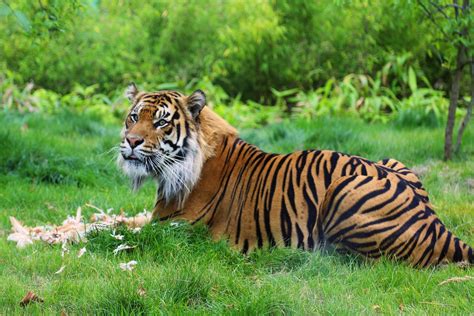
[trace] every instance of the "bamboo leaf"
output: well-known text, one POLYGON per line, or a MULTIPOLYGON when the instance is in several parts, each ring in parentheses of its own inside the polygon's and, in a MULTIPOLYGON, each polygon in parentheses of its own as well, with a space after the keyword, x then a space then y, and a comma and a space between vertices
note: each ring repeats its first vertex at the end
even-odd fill
POLYGON ((412 67, 409 67, 408 74, 408 83, 410 88, 413 94, 417 89, 417 81, 415 72, 412 67))

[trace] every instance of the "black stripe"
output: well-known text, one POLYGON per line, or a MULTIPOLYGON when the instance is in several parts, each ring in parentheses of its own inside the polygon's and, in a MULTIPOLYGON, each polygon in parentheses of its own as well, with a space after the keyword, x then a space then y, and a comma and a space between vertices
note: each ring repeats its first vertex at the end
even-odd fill
POLYGON ((244 242, 243 246, 242 251, 243 254, 247 254, 248 252, 249 247, 249 243, 247 239, 245 239, 244 242))
POLYGON ((412 226, 417 222, 423 220, 427 218, 426 214, 424 211, 420 211, 415 214, 407 221, 404 222, 397 231, 392 234, 381 241, 380 246, 382 249, 387 247, 396 240, 403 234, 412 226))
POLYGON ((302 231, 297 223, 296 223, 297 241, 297 247, 302 249, 306 248, 304 246, 304 236, 302 231))
MULTIPOLYGON (((396 200, 399 195, 406 189, 406 184, 405 184, 401 181, 398 182, 395 192, 393 193, 391 198, 385 200, 385 201, 363 211, 361 214, 365 214, 380 210, 384 207, 396 200)), ((390 181, 387 183, 391 183, 390 181)))
POLYGON ((289 246, 291 245, 292 225, 291 219, 290 219, 286 205, 284 197, 283 198, 281 204, 280 217, 280 221, 282 236, 285 246, 289 246))
POLYGON ((316 204, 314 204, 307 192, 306 187, 307 186, 303 185, 303 194, 307 207, 308 216, 307 223, 307 229, 308 233, 307 240, 307 244, 309 249, 314 249, 314 246, 313 231, 316 224, 317 216, 317 211, 316 204))
POLYGON ((327 220, 325 220, 326 223, 325 232, 327 232, 326 230, 327 226, 331 223, 335 216, 340 204, 345 197, 350 193, 350 191, 346 191, 338 200, 334 206, 334 201, 341 191, 346 188, 347 185, 353 181, 358 176, 352 176, 340 182, 333 191, 330 197, 326 206, 327 209, 322 211, 326 211, 326 216, 327 220), (334 210, 330 215, 327 219, 330 210, 334 210))
POLYGON ((362 206, 368 201, 380 195, 385 193, 390 190, 390 186, 391 186, 389 181, 387 181, 384 188, 370 192, 370 193, 366 194, 361 198, 346 211, 339 216, 337 220, 332 226, 332 227, 327 229, 327 233, 328 232, 338 225, 343 221, 349 218, 359 211, 362 206))

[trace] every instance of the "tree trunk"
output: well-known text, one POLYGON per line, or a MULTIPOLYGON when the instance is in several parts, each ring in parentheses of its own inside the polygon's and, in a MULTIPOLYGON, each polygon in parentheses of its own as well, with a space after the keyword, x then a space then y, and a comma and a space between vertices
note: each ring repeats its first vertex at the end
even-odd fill
POLYGON ((461 44, 458 46, 458 50, 456 62, 456 69, 453 76, 451 85, 450 96, 450 102, 448 114, 448 118, 445 133, 444 160, 450 160, 452 157, 452 149, 453 131, 455 123, 455 115, 458 101, 459 97, 460 87, 462 76, 462 63, 463 65, 465 46, 461 44))
MULTIPOLYGON (((457 105, 459 97, 460 88, 462 76, 462 71, 465 64, 465 60, 468 55, 467 48, 463 43, 459 43, 457 48, 456 69, 454 72, 451 85, 450 96, 450 103, 448 113, 448 118, 446 126, 445 135, 444 160, 450 160, 452 157, 453 148, 452 144, 453 138, 453 131, 455 123, 455 117, 457 105)), ((453 0, 456 19, 458 19, 460 15, 468 15, 470 10, 470 0, 463 0, 463 4, 460 11, 457 0, 453 0)), ((465 26, 461 31, 460 36, 464 38, 468 37, 468 30, 465 26)), ((458 137, 457 141, 460 141, 458 137)))
POLYGON ((455 147, 455 151, 457 154, 460 150, 462 139, 463 134, 471 118, 474 105, 474 61, 471 60, 470 65, 471 87, 470 89, 471 93, 471 97, 467 110, 466 114, 459 128, 455 147))

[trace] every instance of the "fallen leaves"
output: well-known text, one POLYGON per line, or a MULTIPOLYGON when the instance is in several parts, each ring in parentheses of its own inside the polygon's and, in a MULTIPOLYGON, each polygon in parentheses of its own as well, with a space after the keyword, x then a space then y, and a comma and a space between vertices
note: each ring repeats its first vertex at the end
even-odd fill
POLYGON ((137 293, 138 295, 143 297, 146 296, 146 291, 144 287, 142 286, 144 285, 140 285, 137 290, 137 293))
MULTIPOLYGON (((12 233, 8 236, 8 240, 15 242, 18 248, 23 248, 34 243, 36 241, 41 241, 50 244, 63 244, 63 256, 69 251, 65 246, 66 243, 86 241, 86 235, 92 231, 107 229, 112 229, 120 225, 124 225, 135 233, 140 231, 141 227, 150 222, 152 218, 151 212, 145 211, 136 215, 128 218, 125 213, 115 214, 110 214, 112 208, 105 211, 91 204, 85 205, 92 208, 100 212, 92 215, 89 224, 83 221, 81 206, 78 208, 75 216, 69 216, 63 221, 61 225, 49 225, 33 227, 29 227, 25 226, 14 217, 10 217, 10 221, 12 226, 12 233)), ((111 234, 116 240, 123 240, 123 235, 117 235, 111 234)))
POLYGON ((451 283, 457 283, 467 281, 474 280, 474 277, 470 276, 465 276, 463 277, 453 277, 441 282, 438 284, 439 286, 451 283))
POLYGON ((373 305, 372 307, 373 311, 378 313, 381 312, 381 306, 379 305, 373 305))
POLYGON ((66 266, 62 265, 59 270, 55 272, 55 274, 59 274, 63 272, 65 268, 65 267, 66 266))
POLYGON ((62 244, 61 249, 61 257, 64 257, 64 255, 69 253, 69 248, 67 247, 67 243, 65 240, 62 244))
POLYGON ((79 258, 83 256, 86 252, 86 250, 87 252, 86 247, 84 247, 80 249, 77 256, 79 258))
POLYGON ((118 240, 123 240, 124 236, 125 235, 117 235, 115 234, 115 230, 111 233, 113 234, 110 234, 112 237, 118 240))
POLYGON ((44 301, 44 300, 37 296, 34 292, 30 291, 29 291, 20 302, 20 306, 23 307, 24 307, 31 303, 36 302, 43 303, 44 301))
POLYGON ((22 225, 16 218, 12 217, 10 217, 10 221, 12 225, 12 230, 13 232, 8 236, 7 240, 16 242, 18 248, 23 248, 27 246, 28 245, 33 244, 33 239, 31 238, 29 230, 22 225))
POLYGON ((122 244, 117 247, 117 248, 113 250, 114 255, 116 255, 121 251, 129 249, 135 248, 135 246, 131 246, 124 244, 122 244))
POLYGON ((120 263, 119 266, 123 271, 132 271, 137 263, 137 261, 133 260, 127 263, 120 263))
MULTIPOLYGON (((74 216, 69 216, 63 221, 61 225, 49 225, 30 227, 24 225, 14 217, 10 217, 10 221, 12 226, 12 232, 8 235, 8 240, 15 242, 18 248, 23 248, 36 242, 43 242, 49 244, 61 244, 61 257, 65 258, 65 255, 70 253, 69 244, 81 241, 86 242, 87 234, 92 231, 108 229, 112 230, 110 235, 117 240, 124 241, 125 235, 116 234, 115 228, 122 224, 134 233, 138 233, 144 225, 151 222, 152 216, 150 212, 145 211, 132 217, 127 217, 125 213, 115 214, 111 214, 111 208, 106 211, 90 204, 85 205, 99 211, 92 215, 89 222, 85 222, 82 215, 82 208, 78 207, 74 216)), ((29 291, 21 301, 20 305, 24 307, 34 302, 42 303, 44 300, 31 291, 29 291)), ((122 271, 133 271, 138 263, 135 259, 128 262, 120 263, 119 266, 122 271)), ((112 251, 115 256, 121 252, 137 247, 122 243, 112 251)), ((87 253, 86 247, 82 247, 77 252, 76 257, 80 258, 87 253)), ((67 266, 64 263, 54 274, 58 275, 64 272, 67 266)), ((142 285, 137 290, 138 295, 145 296, 146 292, 142 285)))

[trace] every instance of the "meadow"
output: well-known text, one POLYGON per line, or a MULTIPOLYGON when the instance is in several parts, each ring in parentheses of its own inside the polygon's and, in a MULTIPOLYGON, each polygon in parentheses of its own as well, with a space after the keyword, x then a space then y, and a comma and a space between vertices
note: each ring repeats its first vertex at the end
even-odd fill
MULTIPOLYGON (((167 223, 149 224, 138 234, 119 229, 127 243, 137 248, 114 255, 112 251, 120 242, 105 232, 91 234, 87 243, 73 245, 69 254, 61 257, 61 247, 36 244, 20 250, 6 240, 11 228, 8 216, 14 216, 27 225, 59 223, 81 206, 86 218, 96 211, 86 207, 85 203, 134 214, 153 207, 155 185, 149 181, 139 193, 131 193, 128 182, 116 168, 115 159, 121 125, 118 121, 105 123, 97 117, 65 110, 50 114, 21 114, 15 111, 3 111, 0 115, 0 264, 0 314, 156 314, 182 313, 191 314, 319 314, 328 315, 379 314, 447 314, 468 315, 474 313, 474 282, 470 280, 439 285, 451 277, 474 276, 474 270, 451 266, 418 270, 390 260, 371 261, 349 254, 340 254, 330 249, 313 253, 287 249, 266 249, 245 256, 230 249, 225 241, 213 242, 205 227, 184 225, 175 227, 167 223), (45 301, 20 307, 19 302, 27 291, 33 291, 45 301), (121 271, 119 263, 135 260, 139 263, 132 272, 121 271), (77 259, 77 251, 86 246, 87 254, 77 259), (54 274, 63 264, 65 268, 61 274, 54 274)), ((467 130, 462 154, 449 162, 441 162, 443 127, 422 127, 402 128, 393 123, 367 123, 357 118, 328 116, 316 119, 290 118, 258 128, 241 128, 242 137, 268 151, 285 152, 306 148, 325 148, 363 156, 373 160, 393 157, 414 168, 420 175, 443 222, 463 240, 474 246, 474 125, 467 130)))

